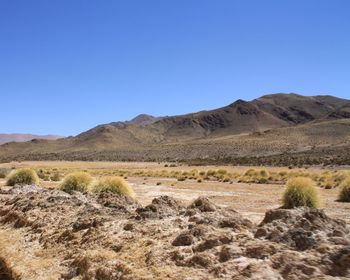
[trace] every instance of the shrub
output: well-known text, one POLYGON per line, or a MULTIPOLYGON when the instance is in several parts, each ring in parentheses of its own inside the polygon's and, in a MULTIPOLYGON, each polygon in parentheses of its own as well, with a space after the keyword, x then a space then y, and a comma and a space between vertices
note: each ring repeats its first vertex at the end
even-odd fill
POLYGON ((45 181, 50 181, 50 176, 46 175, 44 176, 43 176, 42 180, 45 181))
POLYGON ((73 191, 86 192, 88 191, 93 179, 90 174, 89 174, 85 172, 73 172, 75 173, 68 174, 64 179, 60 187, 60 189, 68 193, 72 193, 73 191))
POLYGON ((133 190, 125 180, 121 177, 116 176, 112 176, 110 177, 102 178, 93 188, 94 193, 95 192, 111 192, 116 194, 121 195, 132 197, 135 195, 133 190))
POLYGON ((227 174, 227 170, 222 169, 218 169, 220 170, 217 170, 217 173, 221 175, 223 175, 227 174))
POLYGON ((256 176, 257 173, 255 169, 249 169, 244 173, 244 177, 245 176, 251 177, 256 176))
POLYGON ((309 178, 303 177, 296 177, 291 179, 287 183, 287 188, 283 196, 283 207, 288 209, 298 207, 302 207, 304 206, 312 208, 317 208, 319 205, 319 195, 315 185, 314 181, 309 178))
POLYGON ((263 169, 259 171, 259 173, 260 177, 267 178, 269 177, 269 172, 267 170, 263 169))
POLYGON ((283 171, 285 170, 278 172, 279 176, 284 177, 288 174, 287 171, 283 171))
POLYGON ((26 185, 38 184, 39 180, 37 173, 33 170, 29 168, 22 168, 24 169, 20 169, 12 171, 9 175, 6 183, 8 186, 21 185, 21 186, 26 185))
POLYGON ((56 172, 51 176, 51 180, 56 182, 61 180, 61 176, 60 173, 56 172))
POLYGON ((349 179, 345 179, 340 185, 339 200, 339 201, 346 202, 350 202, 350 178, 347 178, 349 179))
POLYGON ((198 179, 197 181, 198 183, 202 183, 202 179, 198 179))
POLYGON ((266 178, 262 177, 257 179, 257 183, 262 184, 266 184, 270 181, 266 178))
POLYGON ((180 181, 184 181, 188 178, 186 177, 180 176, 182 177, 180 177, 176 180, 180 181))
POLYGON ((207 174, 208 177, 213 176, 217 173, 216 172, 215 170, 209 170, 208 169, 207 174))
POLYGON ((161 185, 161 182, 157 182, 156 184, 157 186, 161 185))
POLYGON ((321 184, 321 186, 325 188, 326 189, 331 189, 335 187, 336 185, 335 181, 331 179, 328 179, 328 180, 321 184))
POLYGON ((0 168, 0 178, 2 179, 6 178, 8 174, 9 174, 11 170, 8 168, 0 168))
POLYGON ((230 177, 229 176, 225 176, 222 180, 224 182, 230 182, 230 177))
POLYGON ((44 179, 45 177, 45 173, 43 169, 40 169, 36 171, 37 174, 40 179, 44 179))

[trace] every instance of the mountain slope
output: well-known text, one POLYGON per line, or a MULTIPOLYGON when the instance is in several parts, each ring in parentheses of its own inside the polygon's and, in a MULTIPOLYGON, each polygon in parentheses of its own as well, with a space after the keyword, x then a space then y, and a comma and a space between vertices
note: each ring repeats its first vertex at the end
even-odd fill
POLYGON ((116 122, 98 126, 76 136, 54 141, 37 140, 26 143, 10 143, 0 147, 0 158, 46 158, 74 159, 141 160, 182 160, 200 158, 216 158, 248 156, 266 156, 288 152, 303 152, 319 146, 328 147, 339 145, 339 139, 343 141, 341 145, 350 145, 349 140, 342 132, 350 132, 347 125, 339 124, 338 120, 349 118, 348 114, 350 101, 330 96, 303 96, 296 94, 272 94, 250 101, 239 100, 227 106, 215 110, 205 111, 184 115, 159 118, 147 115, 140 115, 132 120, 125 122, 116 122), (257 143, 255 140, 257 135, 263 135, 257 143), (294 141, 288 141, 288 132, 294 141), (275 137, 282 133, 285 137, 275 137), (318 128, 322 127, 323 131, 318 128))

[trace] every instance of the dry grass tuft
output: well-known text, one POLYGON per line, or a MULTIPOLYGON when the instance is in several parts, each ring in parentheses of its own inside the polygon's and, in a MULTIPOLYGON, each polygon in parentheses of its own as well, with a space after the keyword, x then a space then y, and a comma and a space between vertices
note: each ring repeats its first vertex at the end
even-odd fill
POLYGON ((38 184, 39 180, 39 178, 37 174, 33 169, 27 168, 22 168, 24 169, 20 169, 12 171, 9 175, 6 183, 8 186, 21 185, 21 186, 26 185, 38 184))
POLYGON ((96 192, 111 192, 116 194, 121 195, 132 197, 136 196, 131 186, 123 178, 116 176, 111 176, 109 177, 103 178, 97 182, 97 184, 93 187, 93 191, 96 192))
POLYGON ((84 172, 73 172, 75 173, 68 174, 64 179, 61 185, 60 184, 60 189, 68 193, 72 193, 73 191, 86 192, 88 191, 90 187, 93 180, 92 176, 88 173, 84 172))
POLYGON ((309 178, 303 177, 297 177, 290 179, 287 183, 287 188, 283 196, 283 207, 289 209, 299 207, 303 207, 318 208, 320 204, 320 200, 318 192, 315 186, 314 181, 309 178))
POLYGON ((350 178, 346 178, 340 185, 339 200, 339 201, 346 202, 350 202, 350 178))

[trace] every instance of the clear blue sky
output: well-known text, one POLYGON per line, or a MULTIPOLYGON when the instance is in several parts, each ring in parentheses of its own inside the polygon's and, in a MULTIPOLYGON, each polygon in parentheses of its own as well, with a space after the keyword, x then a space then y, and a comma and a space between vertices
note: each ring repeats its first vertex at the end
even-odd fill
POLYGON ((350 99, 350 0, 146 0, 21 0, 0 0, 0 133, 24 132, 48 134, 74 135, 101 123, 130 119, 140 113, 158 115, 172 115, 219 107, 230 103, 240 98, 249 100, 268 93, 281 92, 296 92, 307 95, 330 94, 350 99))

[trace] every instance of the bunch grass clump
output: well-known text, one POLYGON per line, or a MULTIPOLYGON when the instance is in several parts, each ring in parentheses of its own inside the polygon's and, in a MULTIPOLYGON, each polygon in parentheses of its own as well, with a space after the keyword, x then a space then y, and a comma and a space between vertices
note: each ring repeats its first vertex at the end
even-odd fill
POLYGON ((68 174, 63 180, 63 181, 60 186, 60 189, 68 193, 72 193, 74 191, 85 192, 89 191, 89 189, 93 180, 92 176, 88 173, 84 172, 75 172, 68 174))
POLYGON ((186 181, 187 177, 183 176, 181 176, 177 178, 177 180, 183 182, 181 181, 186 181))
POLYGON ((6 178, 9 173, 10 173, 10 169, 6 168, 0 168, 0 179, 2 179, 6 178))
POLYGON ((207 177, 213 176, 217 173, 216 172, 215 170, 208 170, 206 175, 209 176, 207 177))
POLYGON ((50 178, 51 180, 52 181, 57 182, 61 180, 61 176, 60 173, 56 172, 54 174, 53 172, 53 176, 52 174, 50 178))
POLYGON ((346 178, 340 185, 339 200, 339 201, 346 202, 350 202, 350 178, 346 178))
POLYGON ((287 188, 283 196, 283 207, 289 209, 299 207, 303 207, 318 208, 320 204, 320 200, 318 192, 315 186, 314 181, 309 178, 303 177, 295 177, 288 180, 287 184, 287 188))
POLYGON ((248 169, 247 172, 246 170, 243 176, 251 177, 256 176, 257 172, 256 170, 251 168, 252 169, 248 169))
POLYGON ((33 169, 27 168, 22 168, 24 169, 20 169, 12 171, 9 175, 6 183, 8 186, 21 185, 21 186, 28 185, 38 184, 39 180, 39 178, 37 174, 33 169))
POLYGON ((101 179, 94 185, 93 190, 95 192, 111 192, 116 194, 130 197, 134 197, 135 195, 134 191, 127 181, 125 181, 122 177, 114 176, 109 176, 111 177, 106 177, 101 179))

